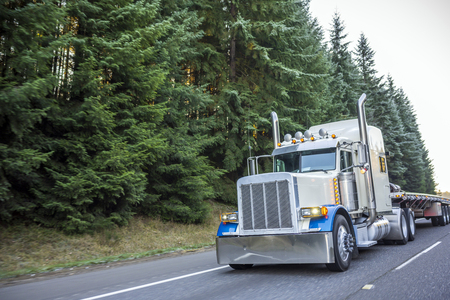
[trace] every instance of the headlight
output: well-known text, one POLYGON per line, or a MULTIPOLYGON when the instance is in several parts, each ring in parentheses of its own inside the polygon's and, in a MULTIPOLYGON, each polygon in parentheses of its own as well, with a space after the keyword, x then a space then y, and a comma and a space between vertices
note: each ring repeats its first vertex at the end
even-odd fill
POLYGON ((221 216, 221 222, 238 222, 238 216, 237 212, 229 212, 227 213, 222 213, 221 216))
POLYGON ((328 211, 327 207, 323 206, 319 206, 321 207, 313 207, 303 208, 301 209, 301 213, 302 217, 306 218, 321 217, 326 216, 328 212, 328 211))

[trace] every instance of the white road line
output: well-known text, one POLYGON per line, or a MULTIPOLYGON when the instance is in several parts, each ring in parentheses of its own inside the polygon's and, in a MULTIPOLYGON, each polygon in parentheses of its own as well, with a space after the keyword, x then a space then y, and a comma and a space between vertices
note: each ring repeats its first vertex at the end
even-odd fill
POLYGON ((441 241, 440 241, 438 242, 437 242, 428 248, 421 252, 404 263, 396 268, 395 270, 399 270, 410 263, 417 258, 423 254, 427 253, 429 251, 441 243, 441 241))
POLYGON ((168 279, 143 285, 117 291, 96 296, 82 299, 83 300, 91 300, 98 299, 110 296, 128 292, 148 287, 164 283, 181 279, 198 275, 214 271, 225 268, 228 268, 228 266, 223 266, 219 267, 202 271, 185 275, 168 279))

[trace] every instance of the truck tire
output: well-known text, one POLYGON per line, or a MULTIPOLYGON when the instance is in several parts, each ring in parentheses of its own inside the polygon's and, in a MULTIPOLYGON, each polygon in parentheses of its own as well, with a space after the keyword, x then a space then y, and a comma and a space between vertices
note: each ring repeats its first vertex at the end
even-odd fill
POLYGON ((337 214, 335 217, 333 228, 333 245, 335 261, 334 263, 326 264, 327 268, 331 271, 336 271, 341 272, 346 271, 349 267, 351 262, 352 256, 353 247, 356 247, 353 242, 353 237, 352 237, 349 225, 346 219, 343 215, 337 214))
POLYGON ((400 231, 402 235, 402 239, 401 240, 397 240, 396 243, 399 245, 406 245, 408 241, 409 237, 408 238, 409 228, 406 214, 404 210, 401 210, 400 223, 400 231))
POLYGON ((439 225, 438 218, 439 217, 431 217, 432 225, 434 226, 438 226, 439 225))
POLYGON ((442 211, 442 216, 438 216, 437 219, 438 217, 438 222, 440 226, 445 226, 446 224, 444 216, 444 211, 442 211))
POLYGON ((447 210, 445 206, 442 206, 442 213, 444 224, 446 225, 448 224, 447 219, 447 210))
POLYGON ((413 212, 409 209, 406 210, 408 217, 408 241, 414 241, 415 238, 416 226, 413 212))
POLYGON ((444 206, 445 214, 445 218, 446 224, 449 224, 450 220, 449 208, 448 206, 444 206))
POLYGON ((234 269, 237 270, 245 270, 250 268, 254 265, 252 264, 230 264, 229 266, 234 269))

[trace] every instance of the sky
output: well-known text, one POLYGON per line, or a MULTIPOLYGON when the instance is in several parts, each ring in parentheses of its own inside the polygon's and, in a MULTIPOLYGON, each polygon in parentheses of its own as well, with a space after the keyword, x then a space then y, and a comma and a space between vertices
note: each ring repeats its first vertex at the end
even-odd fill
POLYGON ((414 107, 421 134, 435 169, 435 180, 437 184, 437 189, 443 192, 450 191, 450 139, 447 135, 450 131, 450 0, 310 0, 310 10, 312 17, 316 18, 324 30, 326 42, 329 40, 332 19, 336 10, 340 15, 345 27, 344 32, 348 34, 346 42, 350 42, 349 49, 355 50, 360 34, 364 33, 374 53, 375 67, 379 76, 391 74, 396 86, 403 89, 414 107))

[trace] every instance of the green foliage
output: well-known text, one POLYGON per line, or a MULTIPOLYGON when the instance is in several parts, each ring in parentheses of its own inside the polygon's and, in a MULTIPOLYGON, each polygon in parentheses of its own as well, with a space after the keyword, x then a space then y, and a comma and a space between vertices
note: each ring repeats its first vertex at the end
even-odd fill
POLYGON ((43 146, 47 140, 40 134, 39 127, 53 105, 50 95, 55 82, 51 75, 48 63, 56 48, 56 38, 52 35, 55 24, 63 21, 63 15, 51 1, 46 6, 39 1, 1 2, 0 9, 1 22, 0 27, 1 38, 0 49, 0 206, 0 222, 12 222, 15 218, 28 217, 28 212, 36 207, 32 190, 42 185, 44 180, 40 172, 52 154, 52 150, 43 146))

